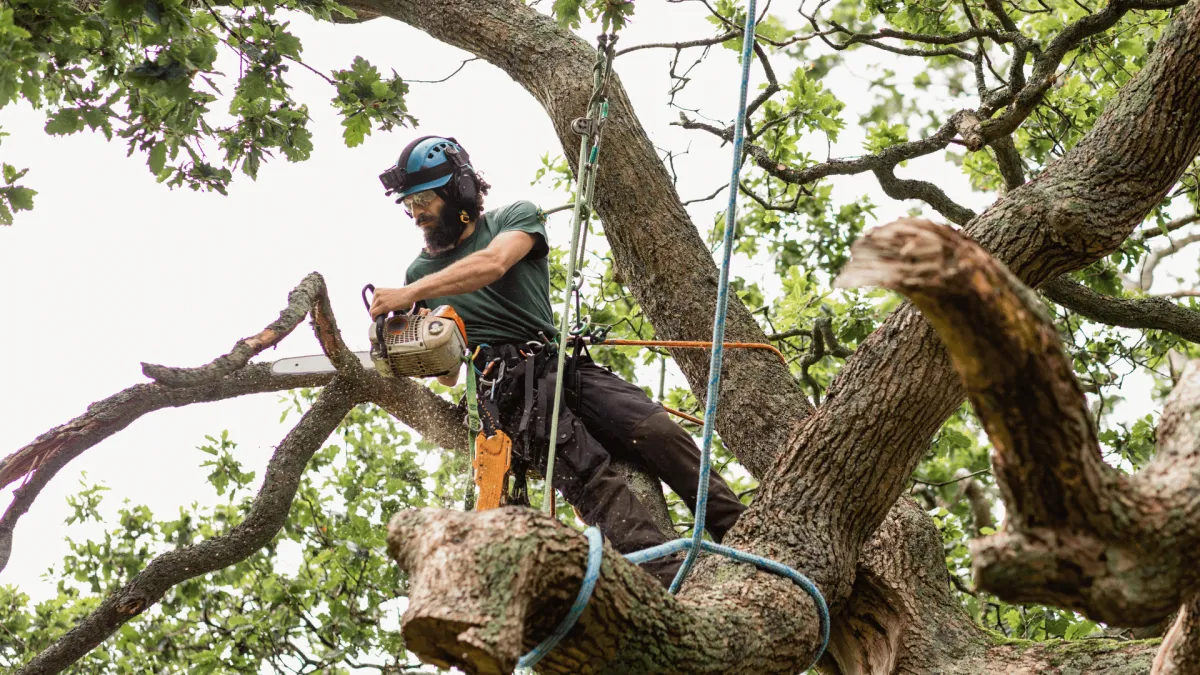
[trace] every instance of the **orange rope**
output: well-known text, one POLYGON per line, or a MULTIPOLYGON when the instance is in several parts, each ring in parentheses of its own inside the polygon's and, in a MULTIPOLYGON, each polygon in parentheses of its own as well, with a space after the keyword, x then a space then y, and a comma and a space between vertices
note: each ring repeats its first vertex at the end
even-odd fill
POLYGON ((677 416, 694 423, 703 426, 703 420, 699 418, 663 405, 662 407, 669 413, 677 416))
MULTIPOLYGON (((654 346, 672 348, 711 348, 713 343, 709 341, 669 341, 606 339, 599 346, 607 345, 630 346, 654 346)), ((762 343, 727 342, 723 344, 727 348, 748 348, 769 350, 779 357, 780 361, 786 366, 787 362, 783 354, 773 345, 762 343)))

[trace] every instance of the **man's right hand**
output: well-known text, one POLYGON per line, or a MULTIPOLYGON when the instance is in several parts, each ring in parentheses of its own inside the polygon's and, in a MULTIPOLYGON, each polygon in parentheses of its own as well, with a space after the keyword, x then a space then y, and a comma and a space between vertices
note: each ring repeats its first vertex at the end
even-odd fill
POLYGON ((395 311, 408 310, 416 302, 409 288, 380 288, 375 290, 369 311, 373 320, 382 315, 395 311))

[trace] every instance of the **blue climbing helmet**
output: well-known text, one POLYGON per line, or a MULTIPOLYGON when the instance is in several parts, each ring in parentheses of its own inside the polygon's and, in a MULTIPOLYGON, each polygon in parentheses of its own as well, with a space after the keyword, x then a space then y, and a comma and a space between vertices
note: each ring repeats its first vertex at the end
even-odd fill
POLYGON ((478 179, 471 165, 468 153, 453 137, 425 136, 414 140, 405 147, 397 163, 381 174, 380 179, 388 196, 395 194, 397 204, 409 195, 426 190, 433 190, 443 198, 462 204, 474 204, 479 188, 478 179))

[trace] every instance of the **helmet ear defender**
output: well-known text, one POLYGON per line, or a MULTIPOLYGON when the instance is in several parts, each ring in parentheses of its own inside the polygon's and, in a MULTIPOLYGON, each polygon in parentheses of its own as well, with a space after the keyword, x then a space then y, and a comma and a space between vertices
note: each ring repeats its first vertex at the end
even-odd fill
MULTIPOLYGON (((460 204, 473 204, 478 196, 478 179, 470 164, 469 154, 458 143, 453 137, 445 138, 443 144, 434 146, 435 150, 440 149, 448 161, 412 172, 406 171, 412 151, 424 141, 443 138, 436 136, 423 136, 409 143, 402 153, 396 165, 390 167, 379 176, 387 196, 404 192, 409 188, 450 176, 448 181, 438 188, 432 188, 438 195, 460 204)), ((396 200, 399 204, 407 194, 396 200)))

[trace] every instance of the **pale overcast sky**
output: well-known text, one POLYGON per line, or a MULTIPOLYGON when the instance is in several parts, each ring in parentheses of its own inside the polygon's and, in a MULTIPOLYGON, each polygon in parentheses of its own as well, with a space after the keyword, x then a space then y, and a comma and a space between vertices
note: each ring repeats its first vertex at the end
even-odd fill
MULTIPOLYGON (((264 166, 256 183, 240 175, 227 196, 169 189, 154 182, 140 154, 127 158, 125 146, 89 132, 61 139, 42 133, 43 114, 23 105, 0 110, 0 127, 11 134, 0 147, 4 162, 31 169, 24 182, 38 191, 35 211, 19 213, 14 227, 0 229, 0 295, 3 299, 5 385, 0 391, 0 457, 18 449, 45 431, 84 412, 87 405, 144 380, 139 362, 191 367, 207 362, 276 318, 289 292, 310 270, 323 273, 343 332, 352 349, 366 348, 368 324, 358 295, 363 284, 402 285, 404 269, 421 244, 418 232, 391 199, 384 197, 377 176, 416 134, 456 135, 493 186, 490 206, 528 198, 550 208, 563 202, 562 196, 530 184, 544 154, 562 154, 550 124, 537 102, 499 69, 477 60, 446 84, 413 84, 407 101, 421 126, 372 136, 360 148, 345 149, 327 83, 297 67, 290 74, 295 98, 310 105, 315 147, 311 160, 295 165, 276 160, 264 166)), ((66 496, 78 490, 81 473, 110 487, 109 506, 128 498, 165 516, 211 493, 199 468, 203 436, 227 429, 239 445, 238 458, 259 477, 273 446, 284 436, 277 393, 154 412, 83 454, 54 479, 16 529, 13 556, 0 582, 17 585, 37 599, 53 594, 53 582, 39 576, 65 553, 66 496)), ((386 73, 394 68, 407 79, 440 79, 469 56, 401 23, 383 19, 356 26, 332 26, 296 16, 292 29, 303 40, 305 60, 322 71, 348 66, 355 55, 365 56, 386 73)), ((616 69, 657 145, 689 153, 678 163, 683 198, 703 196, 728 179, 730 153, 704 134, 670 126, 679 112, 666 107, 670 50, 643 50, 618 59, 616 69)), ((700 4, 639 3, 635 21, 621 36, 621 46, 712 35, 700 4)), ((679 101, 722 120, 731 120, 736 103, 736 53, 717 47, 679 101)), ((852 76, 826 82, 847 103, 846 128, 834 156, 861 153, 857 116, 865 107, 869 52, 857 57, 852 76)), ((992 197, 970 193, 965 179, 937 153, 899 172, 935 181, 963 204, 982 209, 992 197)), ((917 202, 897 203, 884 196, 870 176, 838 180, 843 195, 872 194, 880 223, 902 214, 917 202)), ((320 352, 306 324, 298 328, 269 358, 320 352)), ((569 213, 551 219, 552 245, 567 245, 569 213)), ((724 198, 693 207, 698 222, 707 223, 724 204, 724 198)), ((0 492, 0 509, 10 502, 12 486, 0 492)), ((886 68, 920 67, 887 58, 886 68)), ((587 27, 582 33, 591 42, 598 30, 587 27)))

